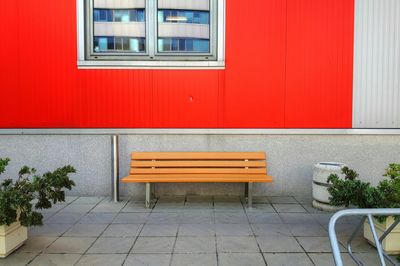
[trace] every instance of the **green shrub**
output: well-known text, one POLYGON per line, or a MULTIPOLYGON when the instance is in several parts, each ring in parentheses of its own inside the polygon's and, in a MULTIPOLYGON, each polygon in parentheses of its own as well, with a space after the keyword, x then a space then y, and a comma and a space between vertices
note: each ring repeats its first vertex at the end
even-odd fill
POLYGON ((353 205, 359 208, 400 208, 400 164, 392 163, 386 170, 384 176, 390 177, 380 182, 376 187, 367 182, 364 182, 358 179, 358 174, 353 170, 345 167, 341 170, 345 177, 344 179, 340 179, 336 174, 333 174, 328 177, 328 183, 333 184, 327 189, 331 196, 330 201, 332 205, 344 205, 346 206, 353 205))
MULTIPOLYGON (((26 166, 22 167, 19 173, 18 178, 15 182, 11 179, 5 179, 0 182, 0 225, 9 225, 19 220, 22 225, 27 226, 42 225, 43 221, 43 216, 37 210, 50 208, 55 203, 65 201, 65 193, 63 189, 71 190, 75 183, 70 179, 68 175, 76 172, 74 168, 68 165, 57 169, 52 172, 47 172, 42 175, 37 175, 35 169, 26 166), (34 199, 37 202, 33 205, 34 199)), ((0 158, 0 175, 4 173, 7 166, 10 160, 9 158, 0 158)))

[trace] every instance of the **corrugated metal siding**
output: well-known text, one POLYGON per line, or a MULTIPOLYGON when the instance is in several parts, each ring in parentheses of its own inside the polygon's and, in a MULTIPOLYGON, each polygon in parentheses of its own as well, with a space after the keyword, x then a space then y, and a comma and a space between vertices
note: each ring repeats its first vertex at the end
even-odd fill
POLYGON ((354 2, 347 0, 288 0, 287 15, 286 89, 285 110, 285 128, 322 128, 326 127, 335 128, 345 128, 351 127, 352 98, 353 44, 354 2))
POLYGON ((353 123, 353 128, 400 128, 400 19, 400 0, 356 0, 355 13, 354 68, 353 123))
POLYGON ((7 11, 0 19, 6 25, 4 34, 6 41, 0 42, 3 62, 0 73, 2 101, 0 105, 0 128, 282 128, 286 127, 307 128, 351 128, 351 108, 352 84, 346 81, 352 74, 352 69, 348 67, 353 57, 353 0, 273 0, 227 1, 226 26, 226 70, 78 70, 76 63, 76 0, 16 0, 3 2, 7 11), (329 90, 334 90, 334 97, 326 97, 329 90))

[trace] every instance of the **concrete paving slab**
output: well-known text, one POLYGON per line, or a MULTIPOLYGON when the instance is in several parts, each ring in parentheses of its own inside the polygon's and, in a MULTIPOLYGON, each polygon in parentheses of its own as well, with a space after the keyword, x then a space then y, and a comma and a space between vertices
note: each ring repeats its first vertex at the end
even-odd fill
POLYGON ((153 253, 160 253, 171 254, 173 250, 174 245, 176 238, 174 237, 139 237, 136 241, 131 252, 132 253, 141 253, 143 254, 148 253, 152 254, 153 253))
POLYGON ((80 259, 76 265, 77 266, 121 266, 124 262, 127 255, 125 254, 84 254, 80 259))
POLYGON ((255 237, 246 236, 240 237, 234 237, 225 236, 221 237, 217 237, 217 247, 218 253, 223 252, 229 253, 233 252, 238 253, 251 253, 258 252, 260 251, 256 240, 255 237))
POLYGON ((140 236, 176 236, 177 234, 179 224, 146 224, 141 231, 140 236))
POLYGON ((169 266, 170 264, 171 259, 172 255, 170 254, 130 254, 127 258, 124 264, 124 266, 169 266))
POLYGON ((303 252, 302 248, 299 244, 294 237, 282 236, 258 236, 260 237, 256 237, 256 239, 259 245, 262 252, 271 253, 277 252, 284 253, 303 252))
POLYGON ((75 265, 76 262, 80 259, 81 255, 75 254, 41 254, 32 261, 29 265, 42 266, 50 266, 57 265, 70 266, 75 265))
POLYGON ((171 266, 185 266, 189 265, 194 266, 217 266, 217 258, 216 254, 173 254, 172 259, 171 266))
POLYGON ((277 253, 273 254, 269 253, 265 253, 263 254, 268 265, 269 266, 294 266, 292 265, 301 266, 312 266, 314 265, 310 258, 308 257, 306 253, 277 253))
POLYGON ((121 237, 117 238, 113 238, 109 237, 105 238, 102 237, 97 239, 87 252, 87 254, 128 254, 131 249, 133 245, 136 238, 123 238, 121 237))
POLYGON ((176 241, 175 247, 174 249, 174 253, 189 253, 193 254, 198 253, 211 253, 215 254, 216 252, 216 241, 215 237, 202 237, 198 236, 194 237, 179 236, 176 241))
POLYGON ((222 254, 218 254, 218 258, 219 266, 265 266, 266 264, 264 260, 262 255, 259 253, 220 253, 222 254))
POLYGON ((138 236, 143 226, 142 224, 110 224, 101 236, 104 237, 134 237, 138 236))
POLYGON ((73 254, 81 254, 85 253, 94 242, 95 242, 96 238, 86 237, 60 237, 54 242, 46 249, 45 249, 44 253, 73 254))
POLYGON ((106 228, 107 228, 108 224, 80 224, 78 223, 73 226, 66 232, 65 232, 63 236, 85 237, 97 237, 101 235, 106 228))

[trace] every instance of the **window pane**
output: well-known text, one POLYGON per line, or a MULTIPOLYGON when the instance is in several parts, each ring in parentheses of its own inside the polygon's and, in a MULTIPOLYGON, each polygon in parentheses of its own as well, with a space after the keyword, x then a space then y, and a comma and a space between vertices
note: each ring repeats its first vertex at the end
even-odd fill
POLYGON ((123 50, 122 39, 123 38, 118 37, 116 38, 115 39, 115 49, 117 50, 121 50, 119 51, 123 50))
MULTIPOLYGON (((157 12, 157 17, 153 21, 146 20, 146 4, 150 1, 136 0, 109 0, 105 1, 85 0, 86 1, 91 1, 92 13, 87 17, 93 19, 87 30, 88 34, 91 34, 92 44, 88 46, 91 50, 89 55, 96 59, 95 55, 108 54, 110 59, 114 60, 119 58, 113 56, 124 55, 129 56, 136 53, 142 56, 149 56, 154 54, 156 60, 170 59, 170 57, 157 57, 159 53, 182 54, 188 54, 183 60, 194 58, 196 53, 205 57, 197 57, 200 59, 214 59, 215 56, 209 57, 211 50, 210 41, 212 36, 217 36, 213 33, 217 25, 210 25, 210 14, 213 14, 214 10, 217 6, 215 1, 203 0, 193 0, 185 2, 183 6, 182 1, 171 1, 167 0, 155 1, 156 5, 153 10, 147 12, 157 12), (156 28, 155 36, 146 36, 150 31, 146 31, 147 26, 156 28), (156 47, 150 46, 149 52, 146 44, 150 42, 156 41, 156 47)), ((120 57, 123 61, 129 57, 120 57)))
POLYGON ((145 38, 140 38, 139 41, 139 51, 141 52, 145 52, 145 38))
POLYGON ((173 8, 174 4, 168 4, 165 9, 158 8, 158 47, 157 51, 161 53, 210 53, 210 10, 202 10, 196 10, 200 5, 195 1, 184 5, 190 9, 181 9, 181 5, 177 4, 175 9, 173 8))
POLYGON ((145 12, 142 8, 142 10, 137 10, 137 19, 136 21, 140 22, 144 22, 145 20, 145 12))
POLYGON ((99 50, 102 51, 106 51, 108 46, 107 38, 99 38, 98 42, 99 44, 99 50))
POLYGON ((98 37, 94 37, 94 49, 97 53, 99 50, 98 44, 99 46, 98 41, 98 37))
POLYGON ((164 51, 164 39, 159 38, 158 41, 158 43, 159 51, 162 52, 164 51))
POLYGON ((209 42, 208 40, 194 40, 193 43, 193 51, 196 52, 208 52, 209 42))
POLYGON ((106 10, 99 10, 100 14, 100 21, 107 21, 107 14, 106 10))
POLYGON ((185 51, 186 48, 184 47, 186 47, 185 43, 186 43, 185 39, 179 39, 179 50, 181 51, 185 51))
POLYGON ((204 53, 208 53, 209 51, 209 40, 199 39, 195 39, 175 38, 159 38, 158 43, 158 44, 160 48, 160 52, 179 52, 204 53))
POLYGON ((95 9, 93 14, 94 20, 95 21, 100 21, 100 10, 95 9))
POLYGON ((187 41, 186 39, 186 50, 189 51, 193 51, 193 41, 192 39, 188 39, 187 41))
POLYGON ((114 39, 113 37, 109 37, 108 40, 108 50, 111 51, 115 49, 114 44, 114 39))
POLYGON ((137 11, 135 10, 130 10, 129 13, 129 20, 132 21, 137 21, 137 11))
POLYGON ((139 41, 140 40, 131 38, 130 40, 129 38, 129 46, 131 51, 135 52, 139 52, 139 41))
POLYGON ((121 11, 122 13, 122 22, 128 22, 130 21, 129 14, 129 10, 125 10, 121 11))
POLYGON ((178 39, 172 39, 171 42, 171 50, 174 51, 178 51, 178 39))
POLYGON ((115 10, 114 13, 114 21, 117 22, 121 22, 122 20, 122 10, 115 10))
POLYGON ((204 12, 201 12, 200 15, 200 24, 209 24, 209 14, 204 12))
POLYGON ((194 12, 194 17, 193 15, 194 19, 193 17, 193 23, 201 24, 200 23, 200 13, 198 12, 194 12))
POLYGON ((187 19, 187 23, 193 23, 193 12, 187 11, 186 10, 185 15, 187 19))
POLYGON ((122 38, 123 44, 123 50, 128 51, 130 50, 130 43, 128 38, 122 38))
POLYGON ((175 23, 188 23, 205 24, 209 24, 209 12, 201 11, 195 11, 185 10, 187 11, 179 10, 159 10, 158 13, 158 22, 160 23, 164 22, 175 23))
POLYGON ((99 54, 105 54, 110 53, 115 54, 140 53, 146 52, 146 48, 145 1, 127 0, 122 1, 116 0, 109 0, 107 6, 112 8, 105 8, 103 1, 93 1, 93 52, 99 54))
POLYGON ((171 51, 171 39, 164 39, 163 42, 163 51, 171 51))
POLYGON ((113 21, 113 19, 112 10, 104 9, 94 9, 93 14, 93 18, 95 22, 109 22, 113 21))
POLYGON ((113 11, 111 10, 107 10, 107 20, 108 22, 112 22, 113 20, 113 11))

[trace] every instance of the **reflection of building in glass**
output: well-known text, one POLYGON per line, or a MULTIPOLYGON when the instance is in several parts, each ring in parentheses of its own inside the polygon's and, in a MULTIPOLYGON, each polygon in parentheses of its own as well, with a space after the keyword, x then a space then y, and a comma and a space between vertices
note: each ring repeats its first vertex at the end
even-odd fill
POLYGON ((143 53, 148 52, 146 42, 149 40, 156 53, 210 53, 210 0, 162 0, 154 1, 154 8, 149 7, 153 10, 146 10, 146 0, 132 0, 128 1, 114 0, 93 0, 93 8, 92 12, 93 26, 93 52, 98 53, 143 53), (145 36, 150 34, 148 30, 146 34, 146 27, 153 28, 158 27, 152 36, 145 36), (148 15, 152 21, 146 20, 146 12, 152 15, 148 15))
POLYGON ((206 53, 210 52, 210 8, 208 0, 193 0, 189 1, 175 0, 160 0, 158 3, 158 52, 189 52, 206 53))
POLYGON ((99 52, 118 53, 125 52, 132 53, 145 52, 146 48, 145 13, 145 1, 143 0, 122 1, 116 0, 93 0, 93 28, 94 32, 93 37, 93 42, 94 52, 99 52))

